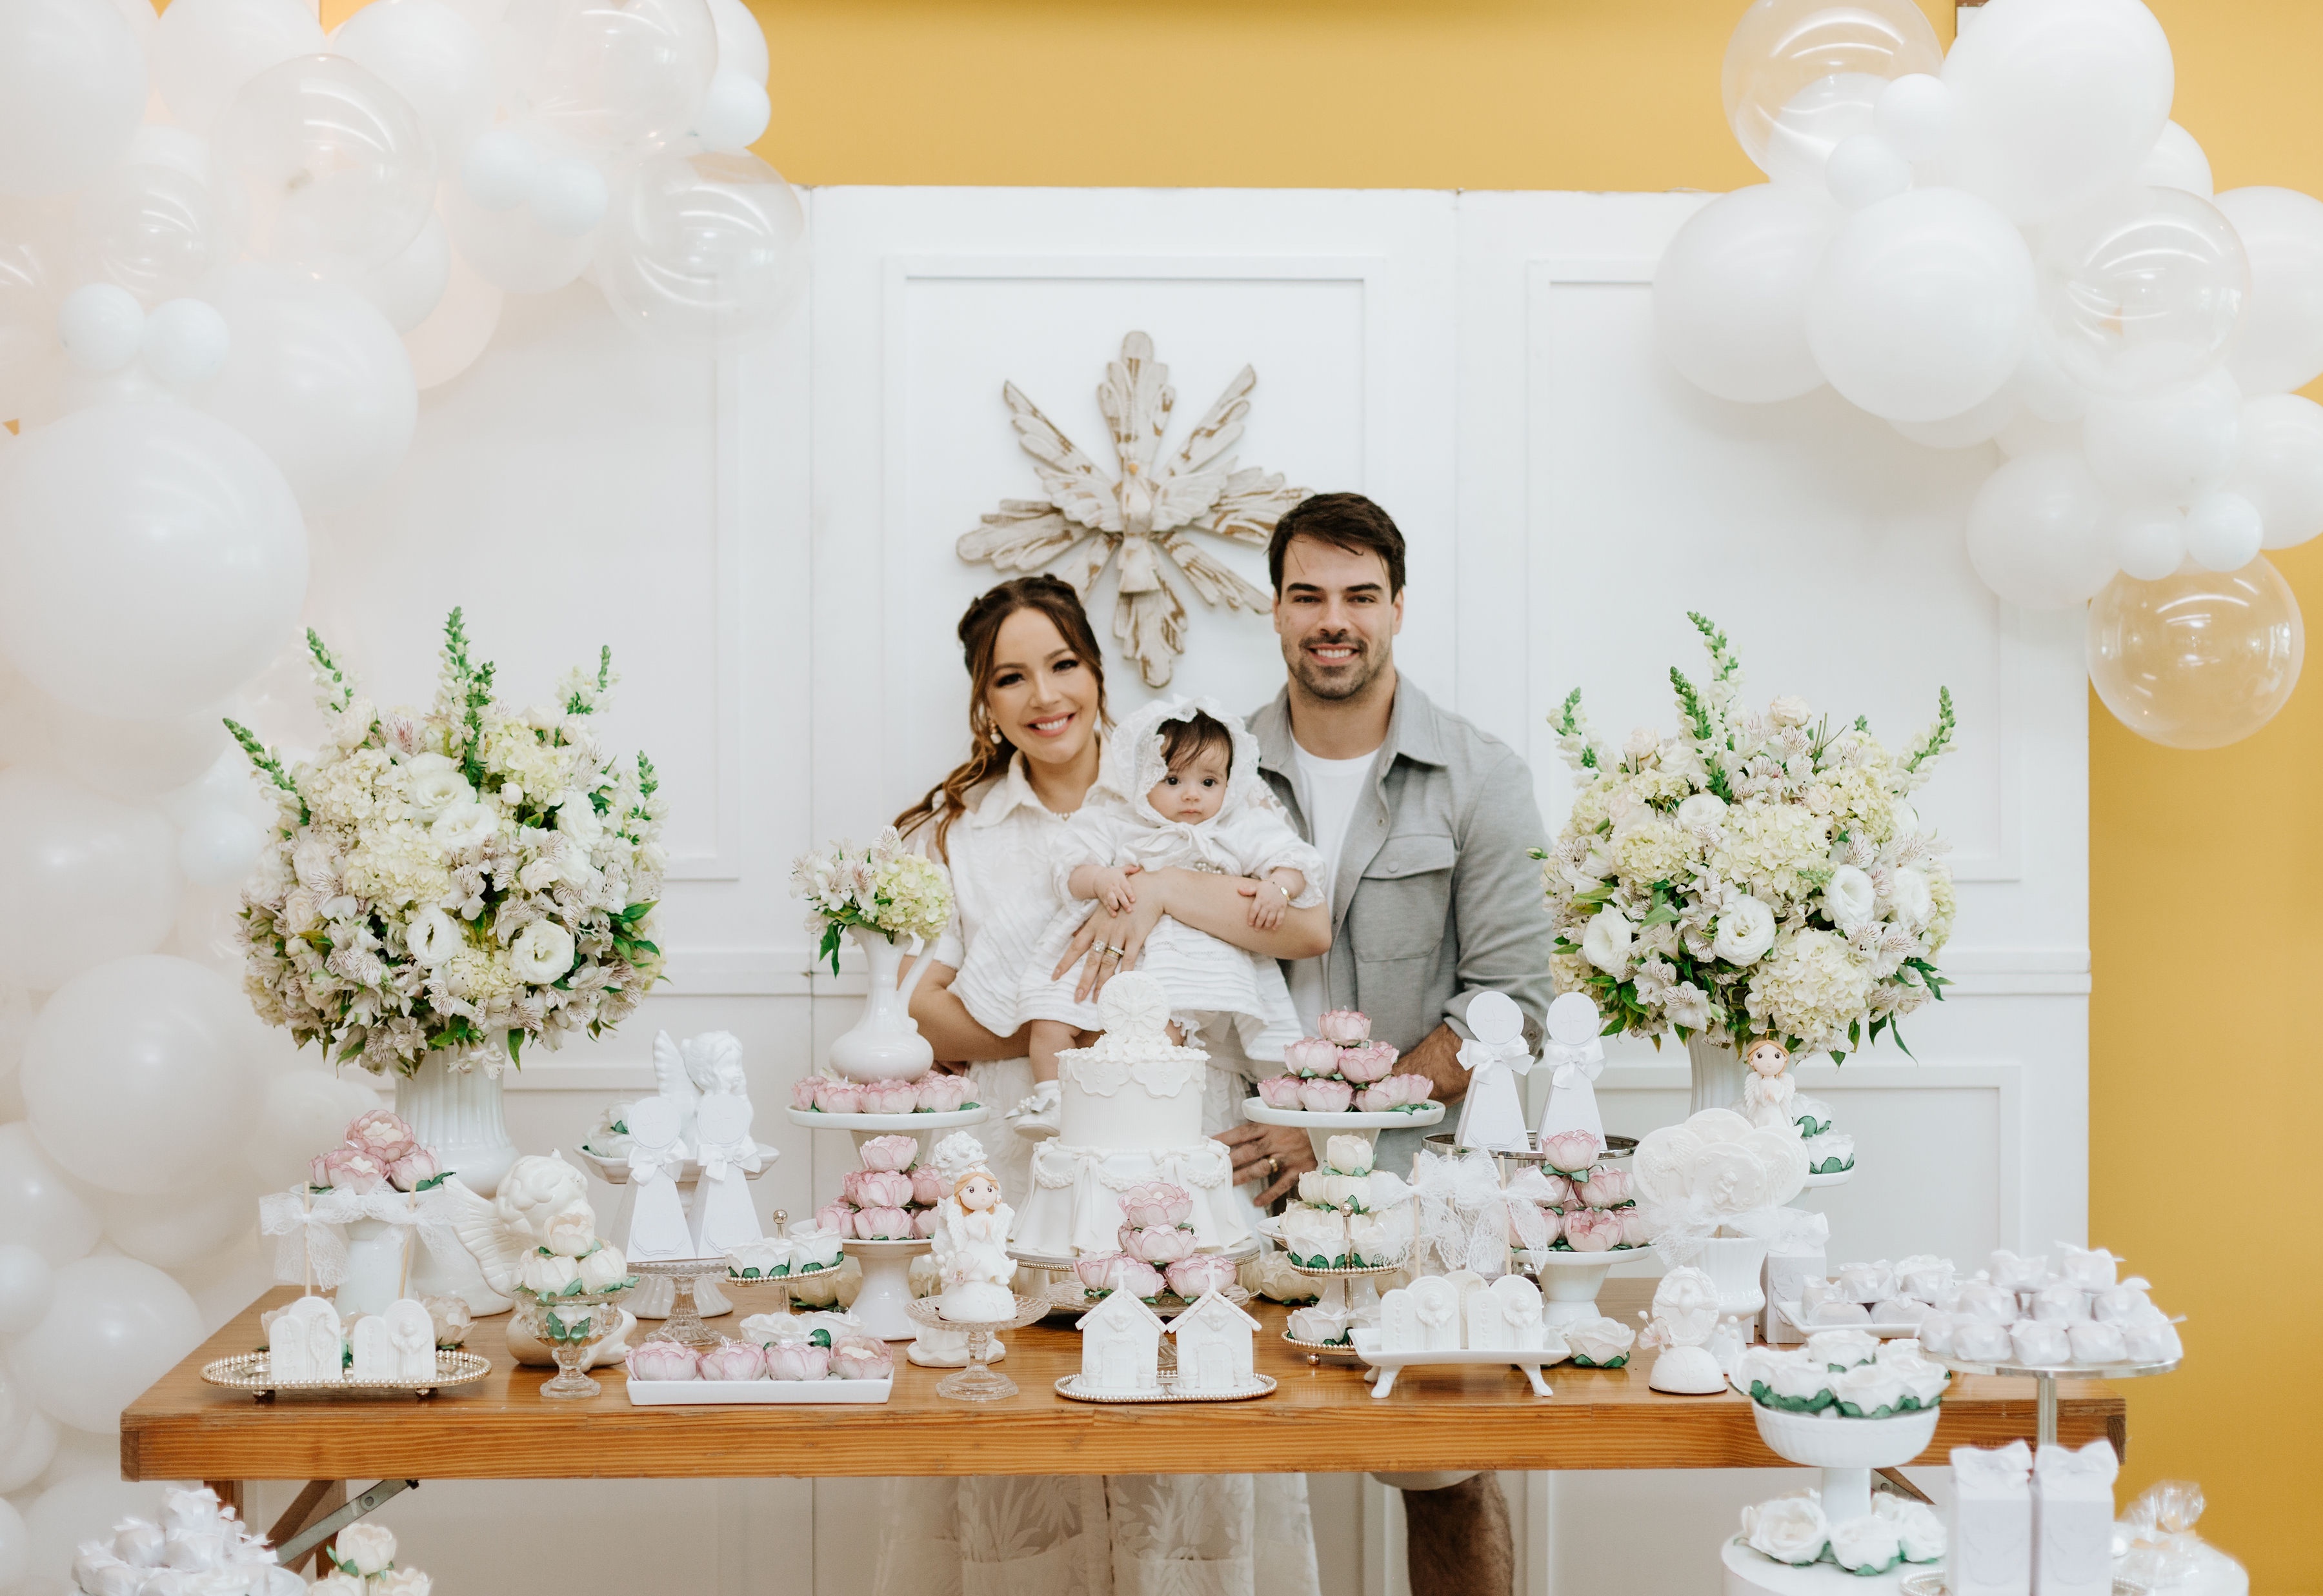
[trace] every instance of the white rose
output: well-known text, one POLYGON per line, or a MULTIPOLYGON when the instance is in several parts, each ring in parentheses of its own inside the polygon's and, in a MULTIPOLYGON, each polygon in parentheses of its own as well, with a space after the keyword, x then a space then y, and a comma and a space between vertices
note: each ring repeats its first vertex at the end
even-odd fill
POLYGON ((1842 865, 1836 867, 1822 899, 1822 907, 1832 924, 1844 932, 1850 932, 1869 922, 1875 917, 1877 893, 1869 875, 1855 866, 1842 865))
POLYGON ((1745 895, 1734 901, 1718 916, 1712 947, 1714 956, 1731 964, 1745 967, 1763 957, 1774 942, 1777 926, 1772 909, 1755 896, 1745 895))
POLYGON ((459 927, 443 909, 432 906, 424 910, 410 922, 406 933, 407 944, 415 961, 425 968, 435 968, 466 945, 459 927))
POLYGON ((365 1596, 365 1582, 349 1574, 335 1572, 317 1580, 307 1587, 304 1596, 365 1596))
POLYGON ((585 847, 597 841, 604 832, 602 823, 587 794, 571 790, 558 801, 555 821, 558 830, 585 847))
POLYGON ((491 838, 497 828, 497 818, 491 807, 465 797, 451 803, 436 817, 430 828, 431 838, 447 852, 456 852, 482 845, 491 838))
POLYGON ((1344 1217, 1333 1212, 1311 1209, 1290 1209, 1281 1215, 1280 1225, 1286 1250, 1304 1261, 1319 1258, 1328 1262, 1345 1255, 1347 1246, 1347 1228, 1344 1217))
POLYGON ((1828 1534, 1834 1559, 1845 1569, 1866 1573, 1882 1572, 1893 1565, 1901 1553, 1896 1529, 1875 1512, 1832 1526, 1828 1534))
POLYGON ((1633 763, 1641 761, 1657 752, 1659 747, 1659 738, 1652 728, 1641 727, 1633 729, 1624 744, 1624 759, 1633 763))
POLYGON ((1408 1244, 1395 1231, 1387 1219, 1369 1214, 1351 1214, 1345 1220, 1348 1250, 1354 1259, 1370 1265, 1384 1264, 1401 1256, 1408 1244))
POLYGON ((1688 797, 1680 803, 1676 811, 1676 820, 1683 828, 1715 828, 1721 824, 1727 809, 1726 802, 1714 793, 1703 793, 1688 797))
POLYGON ((414 757, 406 766, 410 803, 420 820, 432 821, 456 803, 474 800, 474 792, 453 761, 442 754, 427 753, 414 757))
POLYGON ((1768 706, 1768 718, 1777 727, 1803 726, 1814 717, 1812 708, 1804 699, 1788 694, 1773 699, 1768 706))
POLYGON ((284 929, 295 935, 306 934, 318 928, 321 921, 317 901, 314 894, 304 887, 293 888, 286 896, 280 916, 284 929))
POLYGON ((1898 802, 1893 805, 1892 836, 1898 839, 1917 834, 1920 830, 1920 819, 1912 804, 1898 802))
POLYGON ((1746 1545, 1777 1561, 1797 1565, 1818 1561, 1830 1536, 1830 1528, 1819 1502, 1803 1496, 1782 1497, 1745 1511, 1744 1527, 1746 1545))
POLYGON ((1360 1135, 1335 1135, 1327 1139, 1326 1161, 1332 1169, 1345 1175, 1364 1175, 1372 1169, 1375 1154, 1372 1140, 1360 1135))
POLYGON ((1805 1354, 1820 1365, 1848 1369, 1877 1360, 1878 1351, 1878 1339, 1861 1330, 1841 1327, 1813 1333, 1805 1344, 1805 1354))
POLYGON ((366 1596, 431 1596, 432 1581, 428 1575, 416 1569, 393 1569, 370 1581, 366 1596))
POLYGON ((1588 962, 1602 972, 1618 977, 1627 973, 1633 934, 1630 924, 1619 910, 1608 904, 1588 922, 1583 935, 1583 952, 1588 962))
POLYGON ((1904 1377, 1893 1367, 1874 1361, 1858 1365, 1832 1377, 1833 1393, 1843 1408, 1855 1409, 1854 1417, 1872 1417, 1882 1408, 1892 1410, 1903 1400, 1907 1387, 1904 1377))
POLYGON ((1802 1356, 1772 1363, 1766 1370, 1766 1384, 1773 1395, 1793 1401, 1808 1401, 1832 1388, 1832 1377, 1826 1368, 1802 1356))
POLYGON ((1948 1548, 1948 1535, 1943 1522, 1928 1505, 1883 1492, 1873 1496, 1874 1517, 1889 1525, 1896 1536, 1902 1557, 1912 1563, 1928 1563, 1942 1559, 1948 1548))
POLYGON ((525 865, 519 873, 518 885, 527 892, 539 892, 555 885, 565 878, 564 867, 558 858, 545 855, 525 865))
POLYGON ((392 1532, 381 1525, 360 1520, 337 1532, 333 1557, 342 1567, 366 1577, 379 1573, 393 1564, 397 1543, 392 1532))
POLYGON ((565 976, 572 968, 575 945, 572 934, 556 922, 542 920, 526 926, 510 947, 510 966, 519 979, 534 983, 550 983, 565 976))
POLYGON ((526 1254, 519 1274, 519 1283, 526 1289, 545 1297, 561 1294, 579 1279, 577 1265, 573 1259, 558 1254, 536 1252, 526 1254))
POLYGON ((575 1199, 551 1212, 538 1225, 541 1244, 564 1256, 577 1259, 587 1253, 595 1243, 594 1214, 585 1199, 575 1199))
POLYGON ((332 848, 326 840, 310 833, 301 838, 293 848, 291 854, 293 871, 300 885, 318 891, 329 885, 334 877, 334 856, 332 848))
POLYGON ((1893 871, 1889 899, 1897 920, 1915 929, 1924 926, 1933 915, 1934 907, 1933 893, 1926 876, 1919 868, 1901 867, 1893 871))
POLYGON ((581 1259, 578 1264, 578 1277, 585 1292, 601 1292, 628 1276, 626 1259, 618 1248, 608 1242, 581 1259))
POLYGON ((1582 1320, 1565 1327, 1564 1335, 1573 1353, 1601 1367, 1629 1352, 1635 1343, 1635 1332, 1620 1321, 1608 1317, 1600 1316, 1582 1320))

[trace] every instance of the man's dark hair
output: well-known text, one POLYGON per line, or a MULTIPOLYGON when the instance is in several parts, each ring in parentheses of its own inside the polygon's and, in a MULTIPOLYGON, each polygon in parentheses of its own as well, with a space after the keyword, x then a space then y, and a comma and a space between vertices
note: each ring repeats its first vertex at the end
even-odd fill
POLYGON ((1189 718, 1165 722, 1162 729, 1164 766, 1174 772, 1208 748, 1216 747, 1224 750, 1231 771, 1233 754, 1232 734, 1225 725, 1206 712, 1198 711, 1189 718))
POLYGON ((1385 510, 1364 496, 1351 491, 1312 495, 1284 513, 1277 522, 1269 544, 1268 561, 1272 586, 1278 596, 1282 592, 1284 553, 1292 539, 1303 536, 1352 553, 1371 553, 1382 558, 1387 570, 1391 598, 1400 595, 1405 584, 1405 539, 1385 510))

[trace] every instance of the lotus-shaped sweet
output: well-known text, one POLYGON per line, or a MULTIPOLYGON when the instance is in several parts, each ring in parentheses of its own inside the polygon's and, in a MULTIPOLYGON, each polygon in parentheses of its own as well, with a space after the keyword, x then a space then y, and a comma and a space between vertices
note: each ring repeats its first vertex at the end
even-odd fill
POLYGON ((867 1169, 849 1172, 842 1179, 842 1196, 860 1207, 901 1207, 910 1204, 914 1184, 910 1176, 893 1169, 867 1169))
POLYGON ((1314 1078, 1301 1081, 1299 1091, 1300 1107, 1306 1111, 1328 1113, 1347 1111, 1353 1100, 1354 1087, 1341 1079, 1314 1078))
POLYGON ((1594 1166, 1602 1150, 1600 1141, 1588 1132, 1566 1130, 1541 1140, 1539 1151, 1549 1169, 1569 1176, 1584 1174, 1594 1166))
POLYGON ((823 1113, 842 1114, 862 1113, 862 1088, 854 1082, 830 1078, 816 1078, 813 1087, 815 1107, 823 1113))
POLYGON ((1181 1225, 1189 1218, 1192 1209, 1192 1197, 1183 1186, 1163 1181, 1149 1181, 1127 1188, 1119 1194, 1123 1215, 1129 1225, 1142 1227, 1181 1225))
POLYGON ((677 1342, 648 1340, 631 1347, 627 1353, 627 1371, 629 1378, 643 1380, 689 1380, 699 1379, 697 1356, 692 1349, 677 1342))
POLYGON ((1303 1038, 1285 1045, 1283 1060, 1287 1072, 1299 1077, 1328 1077, 1337 1072, 1342 1050, 1321 1038, 1303 1038))
POLYGON ((1317 1024, 1321 1039, 1345 1047, 1366 1042, 1370 1035, 1370 1021, 1362 1012, 1351 1010, 1334 1010, 1319 1014, 1317 1024))
POLYGON ((1192 1229, 1171 1225, 1132 1226, 1125 1225, 1118 1233, 1123 1251, 1133 1258, 1155 1265, 1165 1265, 1192 1254, 1197 1243, 1192 1229))
POLYGON ((759 1348, 746 1342, 729 1340, 699 1354, 697 1365, 700 1379, 706 1380, 744 1380, 764 1378, 766 1371, 765 1356, 759 1348))
POLYGON ((1575 1186, 1575 1192, 1582 1201, 1593 1208, 1611 1208, 1630 1201, 1632 1197, 1630 1179, 1627 1171, 1612 1165, 1598 1165, 1589 1171, 1584 1181, 1575 1186))
POLYGON ((1104 1284, 1106 1289, 1124 1290, 1141 1298, 1149 1298, 1158 1296, 1163 1289, 1166 1280, 1162 1272, 1152 1265, 1133 1257, 1119 1255, 1111 1260, 1110 1271, 1104 1284))
POLYGON ((1399 1055, 1398 1050, 1383 1042, 1376 1041, 1340 1050, 1337 1072, 1348 1082, 1366 1084, 1384 1079, 1389 1076, 1399 1055))
POLYGON ((860 1090, 861 1113, 879 1114, 907 1114, 914 1112, 919 1105, 918 1093, 909 1080, 867 1082, 860 1090))
POLYGON ((887 1380, 893 1375, 893 1360, 885 1344, 877 1339, 862 1335, 844 1335, 836 1338, 831 1350, 831 1368, 843 1380, 887 1380))
POLYGON ((1213 1253, 1195 1253, 1171 1263, 1165 1272, 1170 1290, 1190 1302, 1212 1289, 1222 1290, 1237 1283, 1238 1267, 1222 1255, 1213 1253))
POLYGON ((1265 1078, 1257 1083, 1256 1089, 1261 1099, 1267 1106, 1279 1109, 1298 1110, 1302 1106, 1300 1096, 1301 1079, 1293 1074, 1265 1078))
POLYGON ((1592 1252, 1610 1250, 1621 1243, 1622 1234, 1621 1221, 1615 1214, 1583 1206, 1566 1213, 1564 1217, 1564 1236, 1568 1245, 1575 1252, 1592 1252))
POLYGON ((901 1206, 865 1206, 853 1215, 854 1233, 858 1240, 909 1240, 914 1237, 914 1221, 910 1214, 901 1206))
POLYGON ((932 1206, 941 1202, 950 1193, 951 1182, 930 1165, 919 1165, 912 1169, 912 1202, 922 1206, 932 1206))
POLYGON ((822 1380, 829 1375, 831 1365, 831 1350, 807 1342, 770 1346, 765 1350, 764 1359, 767 1378, 779 1380, 822 1380))
POLYGON ((966 1105, 973 1090, 973 1084, 967 1077, 947 1074, 931 1073, 914 1083, 917 1109, 936 1114, 956 1112, 966 1105))
POLYGON ((900 1134, 888 1134, 871 1138, 863 1142, 858 1151, 864 1170, 894 1172, 910 1169, 918 1155, 919 1144, 914 1137, 900 1134))
POLYGON ((1088 1255, 1076 1259, 1074 1265, 1075 1275, 1085 1288, 1094 1290, 1111 1289, 1114 1285, 1114 1275, 1118 1266, 1126 1261, 1122 1253, 1088 1255))
POLYGON ((819 1078, 810 1076, 794 1082, 792 1087, 792 1104, 794 1108, 803 1111, 812 1110, 817 1106, 819 1078))

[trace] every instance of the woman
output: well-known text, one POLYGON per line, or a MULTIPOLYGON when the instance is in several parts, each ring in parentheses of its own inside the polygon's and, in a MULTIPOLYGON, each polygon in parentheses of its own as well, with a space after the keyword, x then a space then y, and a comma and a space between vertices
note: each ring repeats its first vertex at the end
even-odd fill
MULTIPOLYGON (((1107 718, 1101 653, 1077 593, 1060 580, 1044 574, 999 583, 972 603, 958 627, 971 685, 971 756, 896 822, 951 871, 957 913, 913 1000, 912 1014, 940 1059, 966 1065, 985 1104, 1014 1104, 1033 1088, 1025 1034, 999 1037, 978 1023, 949 987, 970 941, 998 936, 1012 957, 1028 956, 1058 904, 1047 864, 1056 836, 1096 782, 1107 718)), ((1319 1591, 1303 1474, 979 1478, 896 1481, 884 1517, 876 1590, 888 1596, 1156 1596, 1164 1591, 1220 1596, 1299 1596, 1319 1591)), ((1321 910, 1290 911, 1271 931, 1250 928, 1242 891, 1225 877, 1169 869, 1138 876, 1138 905, 1148 916, 1164 913, 1261 955, 1311 958, 1328 941, 1321 910)), ((1004 1124, 989 1122, 978 1132, 1006 1192, 1026 1188, 1030 1144, 1004 1124)), ((1226 1128, 1229 1096, 1214 1088, 1205 1132, 1226 1128)), ((1089 962, 1110 972, 1119 957, 1101 948, 1089 962)))

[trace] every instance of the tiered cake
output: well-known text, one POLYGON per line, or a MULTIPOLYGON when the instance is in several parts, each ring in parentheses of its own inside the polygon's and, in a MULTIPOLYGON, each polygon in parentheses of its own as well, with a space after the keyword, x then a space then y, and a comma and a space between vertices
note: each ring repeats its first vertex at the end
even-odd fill
POLYGON ((1133 970, 1112 978, 1097 1000, 1105 1033, 1089 1048, 1065 1050, 1060 1057, 1060 1135, 1035 1147, 1032 1159, 1033 1187, 1018 1208, 1010 1244, 1020 1256, 1060 1258, 1117 1252, 1125 1223, 1124 1194, 1157 1180, 1182 1188, 1191 1197, 1190 1223, 1198 1252, 1224 1251, 1244 1243, 1249 1234, 1231 1191, 1232 1165, 1226 1147, 1202 1135, 1206 1051, 1171 1044, 1168 1038, 1169 1004, 1158 980, 1133 970))

